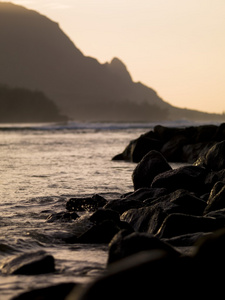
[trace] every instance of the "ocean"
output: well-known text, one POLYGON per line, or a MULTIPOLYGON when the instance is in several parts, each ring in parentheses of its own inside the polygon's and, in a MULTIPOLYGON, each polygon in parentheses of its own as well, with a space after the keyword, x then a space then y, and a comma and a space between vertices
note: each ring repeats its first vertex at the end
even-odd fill
MULTIPOLYGON (((80 213, 80 218, 71 222, 48 222, 46 218, 53 213, 66 211, 66 201, 72 197, 92 196, 97 193, 109 200, 117 198, 122 194, 133 190, 131 177, 135 164, 130 162, 116 161, 111 160, 113 156, 123 151, 129 141, 152 129, 156 124, 152 123, 146 124, 136 123, 132 124, 122 123, 79 123, 72 122, 65 124, 4 124, 0 126, 0 231, 0 264, 15 255, 22 253, 43 250, 55 256, 56 272, 52 274, 31 276, 13 275, 5 275, 0 272, 0 299, 7 300, 25 291, 39 287, 43 287, 62 282, 86 282, 97 276, 104 270, 107 259, 107 245, 66 244, 63 239, 73 232, 75 226, 82 231, 88 225, 86 221, 87 213, 80 213)), ((167 126, 184 126, 197 125, 189 122, 180 121, 161 124, 167 126)))

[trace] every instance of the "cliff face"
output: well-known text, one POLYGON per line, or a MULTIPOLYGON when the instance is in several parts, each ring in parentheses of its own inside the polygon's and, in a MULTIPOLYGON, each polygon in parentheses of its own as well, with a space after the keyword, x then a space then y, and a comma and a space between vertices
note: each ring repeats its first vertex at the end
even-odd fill
POLYGON ((114 58, 110 63, 100 64, 96 59, 84 56, 82 53, 65 34, 60 28, 58 24, 34 11, 9 3, 0 3, 0 83, 10 86, 27 88, 33 90, 38 90, 43 92, 56 103, 62 113, 73 119, 81 120, 110 121, 151 121, 153 116, 157 120, 168 118, 173 107, 161 99, 154 90, 140 83, 134 83, 126 67, 118 58, 114 58), (139 111, 137 116, 129 111, 139 111))

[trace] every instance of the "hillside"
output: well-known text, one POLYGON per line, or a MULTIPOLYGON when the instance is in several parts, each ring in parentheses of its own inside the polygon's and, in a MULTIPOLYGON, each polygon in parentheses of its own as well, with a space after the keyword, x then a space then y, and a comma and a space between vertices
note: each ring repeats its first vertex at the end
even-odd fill
MULTIPOLYGON (((58 24, 38 13, 20 6, 8 3, 0 3, 0 83, 15 87, 19 87, 42 91, 59 106, 60 111, 71 119, 97 121, 146 121, 184 118, 183 110, 176 109, 159 97, 155 91, 139 82, 134 82, 126 67, 118 58, 114 58, 110 63, 100 64, 96 59, 84 56, 60 28, 58 24)), ((189 111, 188 118, 201 119, 207 118, 211 119, 211 115, 189 111)), ((222 116, 214 115, 216 119, 222 116)))
POLYGON ((58 122, 67 121, 67 117, 60 115, 59 111, 56 105, 41 92, 36 91, 32 91, 22 88, 10 88, 7 86, 0 86, 0 123, 17 123, 24 122, 22 123, 53 122, 58 122))

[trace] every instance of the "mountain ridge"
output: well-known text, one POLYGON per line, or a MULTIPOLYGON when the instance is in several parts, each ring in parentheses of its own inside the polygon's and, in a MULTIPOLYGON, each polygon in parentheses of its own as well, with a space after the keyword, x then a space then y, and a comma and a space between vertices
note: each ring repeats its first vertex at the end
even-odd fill
MULTIPOLYGON (((33 10, 29 10, 22 6, 1 2, 0 7, 0 63, 1 67, 0 74, 0 83, 15 87, 20 87, 44 92, 48 98, 52 99, 59 108, 63 115, 67 115, 70 119, 97 121, 107 120, 122 121, 130 120, 129 114, 132 110, 133 121, 151 121, 151 118, 160 119, 182 118, 182 109, 175 108, 158 96, 157 92, 139 82, 133 82, 132 78, 124 63, 119 58, 113 58, 110 63, 100 64, 95 58, 84 56, 67 35, 60 29, 59 24, 33 10), (116 104, 123 110, 118 113, 115 108, 116 104), (139 110, 139 115, 135 118, 134 109, 139 110), (146 114, 146 107, 151 113, 148 118, 146 114)), ((198 118, 203 118, 204 113, 200 113, 198 118)), ((216 114, 209 115, 216 118, 220 116, 216 114)))

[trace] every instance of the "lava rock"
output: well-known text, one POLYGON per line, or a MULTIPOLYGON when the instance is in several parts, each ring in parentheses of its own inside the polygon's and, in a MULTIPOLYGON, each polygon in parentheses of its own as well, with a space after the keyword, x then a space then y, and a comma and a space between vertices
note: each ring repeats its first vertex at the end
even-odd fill
POLYGON ((225 185, 224 183, 219 181, 214 186, 211 192, 207 203, 207 207, 205 209, 204 214, 206 214, 210 212, 211 211, 217 210, 225 208, 225 185))
POLYGON ((215 218, 207 217, 195 216, 178 213, 174 213, 166 217, 161 226, 156 236, 159 238, 168 238, 190 233, 201 232, 207 232, 214 231, 218 228, 218 224, 215 218))
POLYGON ((106 205, 107 201, 105 198, 97 194, 96 194, 91 197, 79 198, 71 198, 67 201, 66 205, 66 209, 69 211, 94 211, 103 206, 106 205))
POLYGON ((43 251, 38 251, 36 252, 26 253, 17 256, 4 263, 2 267, 2 273, 7 274, 11 274, 34 275, 41 274, 50 273, 55 271, 55 267, 54 256, 50 255, 43 251))
POLYGON ((171 167, 166 160, 162 155, 162 154, 156 151, 150 151, 149 153, 144 156, 144 157, 136 167, 133 172, 132 177, 134 188, 136 190, 140 188, 149 187, 150 187, 153 180, 157 175, 172 169, 171 167))
POLYGON ((153 250, 163 250, 173 255, 179 256, 180 254, 171 246, 165 242, 162 241, 153 235, 144 233, 139 233, 135 232, 121 237, 120 231, 118 234, 114 236, 109 245, 109 249, 108 264, 115 262, 126 257, 142 251, 153 250))
POLYGON ((200 194, 204 194, 205 192, 205 181, 207 173, 207 172, 204 168, 195 166, 186 166, 167 171, 156 176, 153 181, 151 187, 156 188, 165 188, 169 191, 175 191, 179 189, 182 189, 187 190, 191 192, 195 192, 200 194))
POLYGON ((224 169, 225 169, 225 154, 224 156, 225 150, 225 141, 220 141, 222 142, 217 143, 209 149, 205 156, 201 156, 195 163, 194 165, 199 166, 203 166, 211 170, 218 171, 224 169))
POLYGON ((61 212, 57 213, 54 213, 48 216, 46 221, 49 223, 51 223, 57 221, 65 222, 69 222, 73 220, 75 220, 80 217, 79 216, 77 213, 73 212, 61 212))

